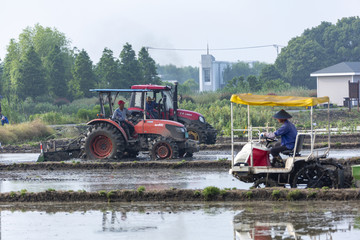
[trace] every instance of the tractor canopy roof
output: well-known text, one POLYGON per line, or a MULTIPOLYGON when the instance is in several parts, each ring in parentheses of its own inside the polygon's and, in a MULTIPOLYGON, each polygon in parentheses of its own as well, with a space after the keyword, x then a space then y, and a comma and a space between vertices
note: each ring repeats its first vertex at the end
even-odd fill
POLYGON ((149 89, 91 89, 88 91, 95 92, 107 93, 116 92, 148 92, 153 90, 149 89))
POLYGON ((141 89, 156 90, 170 90, 172 89, 168 86, 153 85, 149 84, 144 84, 146 85, 134 85, 130 88, 133 89, 141 89))
POLYGON ((287 96, 265 95, 240 94, 232 94, 230 101, 238 104, 251 105, 273 106, 277 106, 308 107, 317 105, 323 103, 329 102, 329 97, 305 97, 287 96))

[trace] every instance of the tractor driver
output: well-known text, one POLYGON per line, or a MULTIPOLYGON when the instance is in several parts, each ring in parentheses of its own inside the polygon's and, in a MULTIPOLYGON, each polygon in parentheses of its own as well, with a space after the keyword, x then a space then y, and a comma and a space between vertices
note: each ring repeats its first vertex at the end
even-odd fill
POLYGON ((156 119, 160 118, 159 117, 159 115, 156 109, 157 106, 158 108, 158 103, 156 103, 149 95, 146 100, 146 111, 150 114, 151 118, 156 119))
POLYGON ((128 122, 127 117, 130 114, 127 108, 124 107, 125 103, 123 100, 119 100, 118 102, 119 108, 118 108, 113 112, 112 119, 118 122, 121 127, 123 127, 123 128, 128 136, 129 139, 133 138, 131 137, 134 131, 134 129, 133 125, 128 122))
POLYGON ((287 150, 291 150, 294 148, 297 134, 297 130, 293 123, 291 123, 288 119, 292 118, 292 116, 284 110, 282 109, 273 116, 273 118, 277 119, 278 122, 282 124, 282 126, 277 130, 278 131, 266 133, 268 132, 263 133, 264 136, 269 138, 273 138, 279 136, 281 136, 281 143, 282 144, 278 143, 272 148, 270 152, 273 157, 272 163, 278 162, 282 162, 282 159, 280 155, 280 152, 287 150))

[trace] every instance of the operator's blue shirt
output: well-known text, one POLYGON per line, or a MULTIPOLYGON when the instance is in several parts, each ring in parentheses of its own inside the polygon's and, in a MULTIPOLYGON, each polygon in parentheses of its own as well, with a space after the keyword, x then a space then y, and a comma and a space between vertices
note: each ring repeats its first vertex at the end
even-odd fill
POLYGON ((275 136, 281 136, 281 144, 282 146, 286 146, 287 149, 291 150, 294 148, 297 134, 297 130, 295 126, 290 121, 286 120, 283 124, 278 130, 274 132, 275 136))

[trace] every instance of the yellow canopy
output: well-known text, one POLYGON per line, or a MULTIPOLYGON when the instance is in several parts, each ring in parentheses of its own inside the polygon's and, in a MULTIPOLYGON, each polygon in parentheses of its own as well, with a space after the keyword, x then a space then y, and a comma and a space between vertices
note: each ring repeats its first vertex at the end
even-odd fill
POLYGON ((251 105, 274 106, 286 106, 303 107, 307 107, 317 105, 323 103, 329 102, 329 97, 303 97, 287 96, 265 95, 240 94, 233 94, 230 101, 238 104, 251 105))

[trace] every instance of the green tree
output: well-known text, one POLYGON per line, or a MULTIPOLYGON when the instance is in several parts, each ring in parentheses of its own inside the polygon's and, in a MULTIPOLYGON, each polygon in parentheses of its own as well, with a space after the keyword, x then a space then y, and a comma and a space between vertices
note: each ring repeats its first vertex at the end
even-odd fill
POLYGON ((260 82, 263 83, 270 80, 281 79, 282 76, 281 75, 276 68, 274 64, 269 64, 262 69, 259 79, 260 82))
POLYGON ((3 72, 4 64, 1 60, 0 58, 0 94, 2 92, 3 86, 3 80, 2 82, 3 76, 2 78, 3 72))
POLYGON ((184 84, 179 84, 179 93, 184 94, 190 94, 198 92, 199 86, 198 82, 197 82, 193 79, 188 79, 188 80, 183 83, 184 84))
POLYGON ((45 95, 47 91, 44 91, 45 76, 43 67, 41 61, 34 48, 30 47, 23 57, 20 62, 19 69, 18 68, 19 73, 17 77, 16 86, 16 91, 19 98, 24 100, 27 97, 31 97, 34 99, 39 96, 45 95))
POLYGON ((64 59, 62 53, 60 49, 57 45, 55 45, 46 58, 47 58, 48 68, 48 84, 50 95, 51 95, 58 98, 65 98, 68 94, 66 76, 64 59))
POLYGON ((197 82, 199 82, 199 68, 190 66, 184 67, 176 67, 175 65, 169 64, 171 65, 167 65, 163 66, 157 65, 157 70, 161 79, 161 81, 173 80, 177 80, 180 84, 182 84, 189 79, 193 79, 197 82))
MULTIPOLYGON (((51 80, 51 76, 50 75, 53 70, 53 66, 52 57, 49 56, 56 45, 60 50, 64 67, 64 74, 66 79, 70 79, 71 75, 71 70, 74 60, 73 54, 69 49, 69 43, 64 34, 55 29, 45 28, 38 24, 33 27, 28 27, 19 35, 19 39, 18 43, 15 39, 11 39, 9 44, 4 62, 4 70, 2 82, 3 82, 3 87, 2 92, 9 96, 17 97, 16 90, 18 85, 17 82, 20 64, 20 59, 24 59, 30 48, 33 48, 40 59, 45 75, 45 80, 42 85, 44 94, 49 89, 54 89, 54 87, 50 86, 51 80)), ((51 95, 55 96, 53 92, 51 95)))
POLYGON ((7 53, 5 57, 4 63, 4 67, 2 77, 2 94, 8 98, 9 99, 11 95, 12 96, 16 96, 16 85, 18 72, 18 68, 20 63, 20 53, 19 46, 14 39, 11 39, 9 44, 7 48, 7 53))
POLYGON ((257 62, 250 63, 244 62, 239 62, 241 61, 238 62, 230 65, 230 64, 224 69, 223 78, 224 78, 224 82, 227 82, 231 80, 235 77, 244 76, 244 78, 246 78, 251 75, 258 76, 260 75, 261 71, 266 65, 265 63, 257 62))
POLYGON ((101 56, 100 60, 96 66, 94 71, 98 80, 98 87, 101 88, 118 88, 124 85, 120 81, 120 75, 119 62, 115 59, 113 55, 113 51, 107 48, 106 47, 103 51, 102 58, 101 56))
POLYGON ((143 82, 141 83, 148 84, 160 84, 161 82, 159 77, 157 73, 155 61, 152 59, 147 50, 145 47, 142 47, 138 55, 138 59, 143 76, 143 82))
POLYGON ((89 97, 93 96, 93 94, 88 90, 95 87, 96 85, 96 80, 94 72, 93 74, 93 69, 92 62, 89 57, 86 51, 84 49, 80 51, 80 52, 76 57, 73 70, 73 78, 69 83, 69 89, 71 89, 71 92, 74 97, 74 98, 89 97))
POLYGON ((251 75, 247 77, 247 80, 246 80, 249 86, 249 90, 252 92, 253 92, 257 91, 261 89, 261 86, 259 81, 256 76, 252 75, 251 75))
POLYGON ((226 85, 222 91, 224 92, 235 93, 245 93, 249 92, 250 88, 249 84, 242 75, 241 77, 235 77, 229 81, 228 81, 226 85))
POLYGON ((130 88, 130 86, 136 84, 143 83, 143 79, 141 71, 140 65, 136 57, 135 51, 133 50, 131 45, 128 43, 126 43, 123 48, 123 49, 120 54, 120 69, 121 77, 123 85, 122 88, 130 88))

